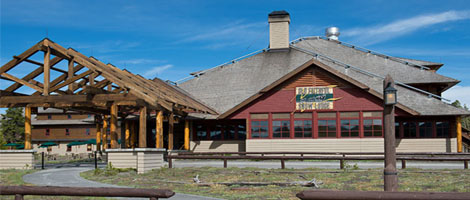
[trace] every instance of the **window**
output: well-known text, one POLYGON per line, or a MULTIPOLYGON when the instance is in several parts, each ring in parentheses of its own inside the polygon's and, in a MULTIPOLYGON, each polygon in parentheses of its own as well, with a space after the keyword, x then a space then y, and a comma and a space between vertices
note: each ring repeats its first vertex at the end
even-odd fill
POLYGON ((225 125, 224 130, 224 139, 226 140, 235 139, 236 137, 236 126, 232 124, 227 124, 229 125, 225 125))
POLYGON ((294 123, 294 137, 299 138, 311 138, 312 136, 312 121, 310 120, 295 120, 294 123))
POLYGON ((257 120, 251 122, 251 138, 268 138, 268 121, 266 120, 257 120))
POLYGON ((48 146, 47 148, 47 152, 51 152, 52 150, 52 146, 48 146))
POLYGON ((246 138, 246 125, 237 125, 237 129, 238 139, 243 140, 247 139, 246 138))
POLYGON ((341 119, 341 137, 359 137, 359 120, 357 119, 347 119, 345 120, 341 119))
POLYGON ((69 129, 65 129, 65 135, 68 136, 70 135, 70 130, 69 129))
POLYGON ((407 138, 416 138, 417 136, 416 131, 417 133, 416 126, 416 122, 403 122, 404 133, 404 137, 407 138))
POLYGON ((47 115, 47 119, 50 119, 48 120, 52 119, 52 116, 51 115, 47 115))
POLYGON ((395 122, 395 136, 396 138, 400 138, 400 123, 399 122, 395 122))
POLYGON ((318 113, 318 118, 321 120, 318 120, 318 137, 329 137, 334 138, 338 137, 336 135, 337 126, 336 128, 336 113, 318 113))
POLYGON ((383 128, 382 123, 382 119, 367 119, 363 120, 364 133, 364 137, 381 137, 384 135, 382 134, 383 128))
POLYGON ((47 136, 51 135, 50 134, 50 130, 51 129, 47 128, 45 134, 47 136))
POLYGON ((436 122, 436 133, 437 137, 442 138, 446 138, 450 136, 449 133, 449 122, 436 122))
POLYGON ((67 149, 66 150, 67 152, 71 152, 72 150, 72 146, 68 146, 67 144, 67 149))
POLYGON ((419 129, 419 137, 422 138, 432 138, 433 136, 433 127, 432 122, 420 122, 418 123, 419 129))
POLYGON ((197 124, 196 127, 196 139, 201 140, 206 139, 207 137, 207 130, 206 126, 205 126, 201 124, 197 124))
POLYGON ((210 139, 212 140, 217 139, 221 139, 222 135, 222 125, 218 124, 211 130, 210 131, 210 139))
POLYGON ((289 138, 290 136, 290 121, 288 120, 273 120, 272 123, 273 133, 273 137, 276 138, 289 138))
POLYGON ((87 151, 92 151, 92 145, 91 144, 87 144, 87 151))
POLYGON ((359 137, 359 117, 360 113, 358 112, 341 112, 340 115, 341 133, 341 137, 359 137))
POLYGON ((86 135, 90 135, 90 129, 88 128, 86 128, 86 135))
POLYGON ((67 116, 67 119, 72 119, 72 117, 69 113, 67 116))

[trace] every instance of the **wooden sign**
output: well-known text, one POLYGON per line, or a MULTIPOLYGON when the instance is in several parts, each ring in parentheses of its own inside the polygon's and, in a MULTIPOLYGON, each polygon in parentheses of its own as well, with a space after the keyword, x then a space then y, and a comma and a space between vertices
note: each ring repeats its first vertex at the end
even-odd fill
POLYGON ((302 110, 300 111, 309 110, 318 110, 333 109, 333 101, 338 100, 333 97, 333 88, 337 86, 328 86, 326 87, 296 87, 296 110, 302 110))

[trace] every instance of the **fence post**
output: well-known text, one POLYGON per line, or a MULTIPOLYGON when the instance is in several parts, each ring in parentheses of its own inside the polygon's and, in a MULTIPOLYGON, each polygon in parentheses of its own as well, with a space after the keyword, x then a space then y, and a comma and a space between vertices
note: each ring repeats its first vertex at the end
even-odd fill
POLYGON ((45 169, 45 161, 44 158, 45 160, 45 155, 44 154, 46 153, 42 152, 41 153, 41 169, 45 169))
POLYGON ((284 159, 281 159, 281 169, 285 169, 285 164, 284 159))
POLYGON ((464 163, 464 169, 468 169, 468 160, 465 160, 464 163))
POLYGON ((95 150, 94 155, 95 169, 97 169, 98 168, 97 163, 97 150, 96 152, 95 150))
POLYGON ((224 161, 224 168, 227 168, 227 159, 225 157, 223 161, 224 161))
POLYGON ((344 159, 340 159, 340 169, 344 169, 344 159))
POLYGON ((18 194, 15 195, 15 200, 23 200, 24 199, 23 196, 24 195, 18 194))
POLYGON ((402 169, 406 169, 406 160, 401 160, 401 163, 402 169))
POLYGON ((167 157, 168 161, 169 168, 172 168, 172 160, 171 156, 169 156, 167 157))

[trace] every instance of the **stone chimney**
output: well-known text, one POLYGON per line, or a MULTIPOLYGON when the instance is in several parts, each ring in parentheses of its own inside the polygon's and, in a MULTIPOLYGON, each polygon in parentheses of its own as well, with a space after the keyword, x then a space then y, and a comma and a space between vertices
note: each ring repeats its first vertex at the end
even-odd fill
POLYGON ((281 11, 275 11, 271 12, 268 16, 269 27, 270 31, 270 43, 269 48, 272 49, 288 49, 289 47, 289 31, 290 17, 289 13, 283 10, 281 11))

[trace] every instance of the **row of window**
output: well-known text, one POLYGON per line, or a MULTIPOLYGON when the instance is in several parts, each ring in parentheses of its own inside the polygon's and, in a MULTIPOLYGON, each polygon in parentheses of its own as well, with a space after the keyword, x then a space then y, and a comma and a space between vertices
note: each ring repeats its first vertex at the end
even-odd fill
MULTIPOLYGON (((45 130, 45 134, 46 136, 50 136, 50 129, 48 128, 46 129, 45 130)), ((66 128, 65 131, 65 135, 68 136, 70 135, 70 129, 66 128)), ((88 135, 92 134, 91 133, 89 128, 86 128, 85 130, 85 134, 88 135)))
POLYGON ((382 137, 383 133, 382 118, 382 112, 366 112, 362 113, 362 122, 360 118, 361 114, 360 112, 328 112, 326 113, 316 113, 316 117, 314 118, 315 113, 295 113, 292 115, 288 113, 264 114, 251 114, 251 120, 250 127, 251 138, 315 138, 313 137, 324 138, 351 137, 361 137, 361 129, 363 132, 363 137, 382 137), (315 128, 317 128, 317 135, 315 135, 315 128))
MULTIPOLYGON (((92 151, 92 144, 87 144, 87 151, 92 151)), ((67 147, 66 151, 69 152, 73 151, 72 150, 72 146, 65 146, 67 147)), ((48 152, 51 152, 52 150, 52 146, 48 146, 47 149, 48 152)), ((58 146, 59 148, 61 147, 59 146, 58 146)), ((78 146, 77 148, 79 148, 78 146)))
POLYGON ((246 125, 239 123, 231 123, 213 124, 201 122, 196 122, 194 126, 194 130, 195 134, 194 135, 196 140, 242 140, 246 139, 246 125))
POLYGON ((447 121, 406 121, 400 122, 395 123, 395 133, 397 138, 430 138, 434 137, 441 138, 445 138, 450 137, 450 123, 447 121))
MULTIPOLYGON (((71 114, 67 114, 67 119, 72 119, 72 115, 71 114)), ((51 120, 52 119, 52 115, 47 115, 47 119, 51 120)), ((93 115, 89 114, 88 113, 87 117, 91 117, 93 115)))

